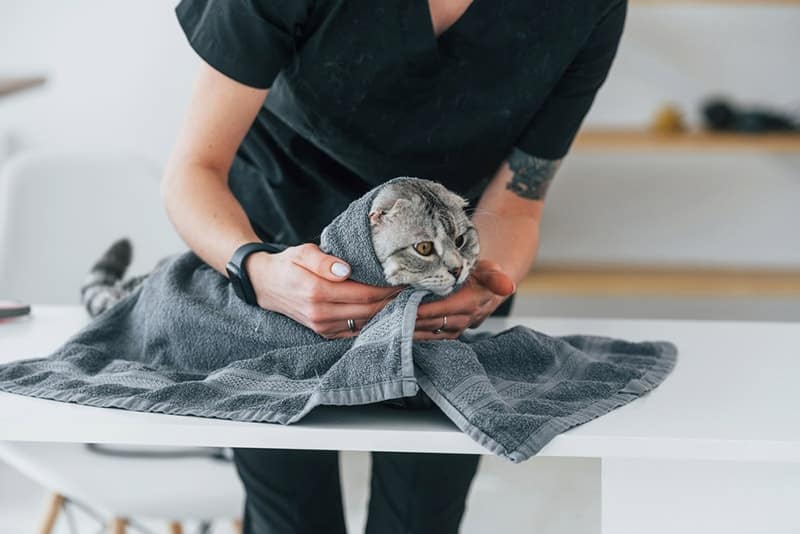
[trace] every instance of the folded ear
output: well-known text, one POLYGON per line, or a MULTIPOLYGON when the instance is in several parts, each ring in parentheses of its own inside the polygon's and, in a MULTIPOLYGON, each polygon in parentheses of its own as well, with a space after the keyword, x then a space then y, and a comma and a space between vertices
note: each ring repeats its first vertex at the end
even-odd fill
POLYGON ((440 183, 435 181, 425 180, 427 181, 430 189, 436 193, 439 198, 453 208, 465 208, 469 205, 469 201, 456 192, 452 191, 440 183))
POLYGON ((411 199, 403 198, 398 198, 391 207, 387 213, 392 214, 400 213, 412 205, 411 199))
POLYGON ((382 218, 385 213, 381 207, 372 211, 370 211, 369 215, 370 225, 373 226, 379 224, 382 218))
POLYGON ((411 201, 405 198, 399 198, 395 199, 391 199, 392 204, 388 207, 377 203, 373 207, 372 211, 370 211, 369 216, 371 226, 374 226, 382 222, 385 218, 397 215, 402 212, 411 205, 411 201))

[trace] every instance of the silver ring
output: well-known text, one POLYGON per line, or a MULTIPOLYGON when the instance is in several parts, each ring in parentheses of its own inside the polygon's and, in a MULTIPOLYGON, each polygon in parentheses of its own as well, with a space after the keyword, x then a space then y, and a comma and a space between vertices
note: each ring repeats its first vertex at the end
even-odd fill
POLYGON ((353 319, 347 319, 347 325, 349 329, 351 332, 355 332, 356 331, 356 327, 355 322, 353 319))
POLYGON ((442 319, 443 319, 442 325, 438 328, 432 331, 432 333, 436 334, 440 334, 447 324, 447 316, 443 315, 442 319))

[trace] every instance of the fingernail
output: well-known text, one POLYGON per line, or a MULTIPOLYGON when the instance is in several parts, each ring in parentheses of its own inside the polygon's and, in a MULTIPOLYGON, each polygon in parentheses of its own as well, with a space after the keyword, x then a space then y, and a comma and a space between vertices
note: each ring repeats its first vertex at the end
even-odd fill
POLYGON ((331 272, 337 276, 345 276, 349 274, 350 270, 348 266, 344 264, 339 262, 334 262, 331 267, 331 272))

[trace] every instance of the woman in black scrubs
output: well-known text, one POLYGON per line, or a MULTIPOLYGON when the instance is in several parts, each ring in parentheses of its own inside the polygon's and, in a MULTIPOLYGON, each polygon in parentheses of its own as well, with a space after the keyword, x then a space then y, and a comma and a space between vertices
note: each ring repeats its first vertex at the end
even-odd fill
MULTIPOLYGON (((245 243, 269 241, 290 245, 284 252, 251 254, 245 262, 260 307, 284 313, 329 338, 353 336, 396 290, 347 281, 347 264, 318 250, 320 230, 353 200, 387 179, 403 175, 435 179, 470 200, 481 241, 481 258, 470 281, 454 295, 419 307, 415 339, 453 338, 491 315, 508 315, 515 288, 534 262, 545 193, 610 67, 619 42, 626 11, 626 0, 413 0, 386 2, 371 0, 182 0, 175 11, 190 44, 203 60, 184 125, 161 184, 166 208, 180 235, 203 260, 222 273, 235 250, 245 243)), ((248 533, 344 532, 337 452, 237 449, 234 458, 247 492, 243 529, 248 533)), ((457 532, 466 497, 479 456, 398 453, 374 453, 367 533, 457 532)))

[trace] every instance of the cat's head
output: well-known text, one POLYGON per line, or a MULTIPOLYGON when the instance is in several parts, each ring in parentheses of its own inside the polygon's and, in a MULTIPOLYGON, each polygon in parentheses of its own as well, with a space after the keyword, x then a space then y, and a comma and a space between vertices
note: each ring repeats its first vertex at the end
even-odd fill
POLYGON ((386 281, 393 285, 409 285, 416 288, 428 290, 437 295, 446 295, 467 279, 478 258, 479 248, 477 231, 464 210, 468 203, 465 199, 437 182, 416 178, 387 183, 378 193, 370 206, 369 219, 374 250, 381 263, 386 281))

